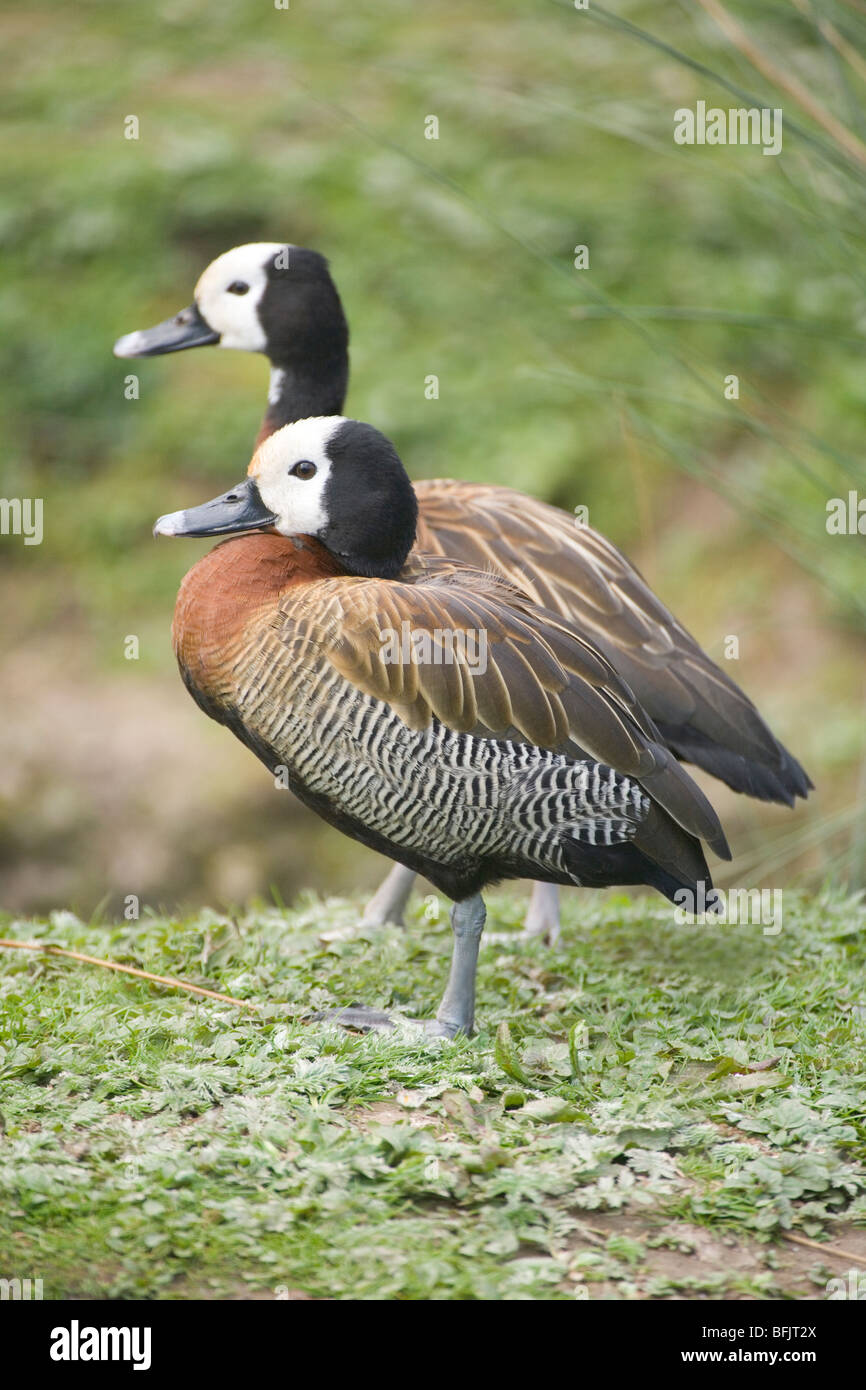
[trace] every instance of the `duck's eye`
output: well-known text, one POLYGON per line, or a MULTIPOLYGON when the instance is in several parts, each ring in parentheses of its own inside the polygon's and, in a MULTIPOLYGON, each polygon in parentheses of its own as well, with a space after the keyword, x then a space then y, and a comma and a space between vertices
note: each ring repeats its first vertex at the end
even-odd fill
POLYGON ((290 470, 290 474, 295 476, 302 480, 308 480, 315 476, 318 467, 311 460, 301 460, 294 465, 290 470))
POLYGON ((227 288, 227 292, 237 295, 245 295, 249 290, 250 286, 245 282, 237 280, 231 283, 227 288))

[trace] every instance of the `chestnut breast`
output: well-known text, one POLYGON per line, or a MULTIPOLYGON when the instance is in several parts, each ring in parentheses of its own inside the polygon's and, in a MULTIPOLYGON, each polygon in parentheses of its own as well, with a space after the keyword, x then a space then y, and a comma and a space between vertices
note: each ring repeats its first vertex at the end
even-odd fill
POLYGON ((231 702, 232 694, 245 669, 261 624, 266 625, 287 589, 342 574, 342 568, 316 540, 305 537, 299 542, 271 533, 258 533, 229 539, 208 552, 184 577, 178 594, 172 628, 173 646, 185 681, 210 712, 231 702))

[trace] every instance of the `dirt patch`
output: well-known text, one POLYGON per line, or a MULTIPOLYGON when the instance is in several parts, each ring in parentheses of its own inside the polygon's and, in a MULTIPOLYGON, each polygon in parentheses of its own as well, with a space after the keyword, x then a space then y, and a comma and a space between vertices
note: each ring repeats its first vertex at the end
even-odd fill
MULTIPOLYGON (((759 1296, 752 1288, 737 1288, 738 1283, 766 1285, 765 1297, 775 1299, 786 1296, 824 1301, 828 1296, 827 1281, 831 1278, 847 1280, 852 1268, 866 1275, 866 1230, 849 1225, 834 1229, 833 1242, 800 1244, 801 1237, 762 1243, 682 1221, 663 1222, 657 1217, 635 1213, 593 1213, 573 1247, 575 1252, 604 1252, 622 1259, 626 1242, 643 1253, 625 1277, 585 1281, 589 1300, 634 1297, 642 1299, 717 1301, 750 1301, 759 1296), (721 1278, 726 1280, 724 1289, 713 1287, 721 1278)), ((575 1276, 572 1281, 579 1289, 582 1281, 575 1276)))
POLYGON ((375 1125, 390 1126, 407 1123, 415 1128, 432 1130, 439 1134, 443 1133, 445 1129, 443 1118, 433 1115, 421 1108, 410 1108, 404 1103, 395 1100, 377 1102, 352 1112, 351 1118, 353 1125, 363 1132, 368 1134, 375 1125))

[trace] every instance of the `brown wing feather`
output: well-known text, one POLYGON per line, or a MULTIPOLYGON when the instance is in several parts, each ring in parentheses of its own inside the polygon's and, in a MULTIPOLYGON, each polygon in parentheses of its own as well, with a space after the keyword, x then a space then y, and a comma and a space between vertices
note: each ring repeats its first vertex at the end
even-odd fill
POLYGON ((509 489, 442 479, 416 483, 420 512, 417 548, 500 574, 538 604, 580 625, 580 629, 610 660, 678 754, 707 768, 740 790, 771 799, 792 802, 795 795, 805 795, 811 783, 794 758, 779 744, 747 696, 718 668, 654 594, 625 556, 599 533, 577 523, 568 513, 509 489))
POLYGON ((323 657, 353 686, 388 704, 410 728, 425 729, 433 716, 453 730, 487 736, 512 732, 540 746, 574 752, 574 744, 593 758, 641 781, 648 791, 685 829, 709 842, 719 855, 730 856, 718 819, 705 797, 659 740, 652 723, 608 661, 556 613, 539 609, 507 584, 451 563, 428 562, 419 556, 402 581, 341 577, 292 588, 279 604, 286 640, 294 640, 301 628, 323 657), (438 634, 455 634, 449 662, 430 660, 438 634), (469 632, 486 638, 486 662, 472 662, 466 654, 469 632), (419 651, 412 639, 432 645, 419 651))

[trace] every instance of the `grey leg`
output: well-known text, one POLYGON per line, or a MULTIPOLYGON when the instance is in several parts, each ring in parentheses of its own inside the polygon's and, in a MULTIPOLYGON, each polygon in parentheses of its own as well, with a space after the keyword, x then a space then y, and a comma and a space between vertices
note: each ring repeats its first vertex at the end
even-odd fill
POLYGON ((534 883, 531 898, 524 925, 526 937, 543 937, 549 946, 555 946, 560 938, 559 889, 557 884, 534 883))
POLYGON ((480 894, 476 895, 453 905, 451 915, 454 943, 448 983, 437 1013, 437 1022, 446 1035, 452 1037, 459 1032, 471 1035, 474 1025, 475 988, 478 952, 487 912, 480 894))
MULTIPOLYGON (((452 906, 451 916, 454 943, 448 982, 435 1021, 405 1020, 407 1024, 421 1028, 430 1036, 453 1038, 459 1033, 471 1035, 474 1025, 475 988, 478 952, 487 913, 479 893, 452 906)), ((339 1024, 344 1027, 362 1031, 391 1029, 396 1025, 387 1013, 356 1003, 344 1009, 313 1015, 312 1020, 339 1024)))
POLYGON ((410 895, 415 876, 413 871, 396 863, 364 910, 363 925, 382 925, 389 922, 398 925, 403 925, 403 914, 410 895))

